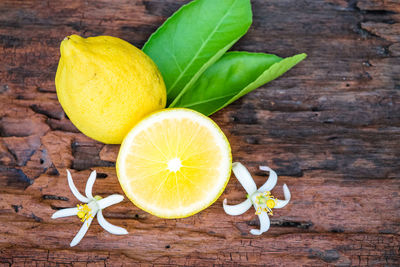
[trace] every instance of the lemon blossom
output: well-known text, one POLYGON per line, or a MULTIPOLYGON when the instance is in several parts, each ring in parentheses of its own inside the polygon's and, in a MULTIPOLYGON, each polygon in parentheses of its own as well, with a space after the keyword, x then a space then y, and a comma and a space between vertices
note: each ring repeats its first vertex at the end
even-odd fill
POLYGON ((52 215, 52 219, 76 215, 84 222, 81 228, 70 244, 71 247, 77 245, 82 239, 88 230, 91 223, 96 215, 97 215, 98 224, 111 234, 120 235, 128 234, 128 232, 123 228, 113 225, 106 220, 102 214, 102 210, 110 206, 118 203, 122 201, 124 197, 118 194, 114 194, 104 198, 97 195, 93 197, 92 190, 96 177, 96 171, 93 171, 90 175, 87 182, 85 190, 86 197, 81 194, 74 185, 71 174, 67 169, 68 184, 72 192, 77 199, 86 204, 78 204, 76 208, 68 208, 57 211, 52 215))
POLYGON ((274 188, 277 182, 277 175, 275 171, 266 166, 260 166, 260 170, 269 172, 269 178, 258 190, 254 181, 248 170, 240 163, 237 162, 232 164, 232 169, 236 177, 247 193, 247 200, 237 205, 227 205, 227 199, 224 199, 223 203, 223 207, 226 213, 230 215, 240 215, 247 211, 252 205, 256 210, 256 215, 258 215, 260 222, 260 230, 253 229, 249 232, 254 235, 259 235, 267 231, 270 226, 270 220, 268 215, 273 215, 272 208, 282 208, 289 203, 291 196, 290 192, 286 184, 283 185, 283 189, 285 200, 280 200, 272 196, 270 191, 274 188))

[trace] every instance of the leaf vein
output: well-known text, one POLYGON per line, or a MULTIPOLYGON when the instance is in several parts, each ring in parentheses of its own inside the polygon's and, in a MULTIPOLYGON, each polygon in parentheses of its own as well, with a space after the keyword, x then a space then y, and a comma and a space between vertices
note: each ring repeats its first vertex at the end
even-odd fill
POLYGON ((191 60, 186 66, 184 70, 180 74, 173 84, 171 86, 168 91, 172 91, 183 76, 186 72, 191 66, 195 61, 197 57, 202 51, 209 40, 216 34, 218 29, 222 24, 225 19, 231 11, 237 0, 236 0, 227 11, 223 17, 221 19, 217 25, 200 47, 199 49, 191 60))

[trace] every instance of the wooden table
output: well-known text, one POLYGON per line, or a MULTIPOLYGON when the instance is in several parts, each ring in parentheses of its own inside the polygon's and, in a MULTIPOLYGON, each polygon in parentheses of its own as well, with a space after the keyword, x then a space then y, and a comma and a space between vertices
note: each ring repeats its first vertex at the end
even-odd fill
POLYGON ((280 176, 274 194, 282 198, 281 184, 287 183, 294 197, 285 209, 276 210, 270 231, 260 236, 250 236, 249 230, 259 226, 252 210, 236 218, 223 213, 222 200, 227 197, 233 204, 243 200, 244 191, 234 176, 219 200, 208 209, 187 219, 171 220, 159 219, 135 207, 128 200, 105 211, 105 216, 112 223, 125 227, 131 234, 123 237, 108 234, 95 222, 81 243, 72 249, 69 244, 81 225, 77 217, 55 220, 49 218, 56 210, 78 204, 67 186, 66 169, 71 169, 77 185, 82 191, 91 169, 99 172, 93 191, 103 196, 122 192, 115 173, 115 161, 119 146, 105 145, 85 137, 68 120, 57 100, 54 79, 59 57, 59 45, 64 36, 76 33, 84 36, 111 35, 123 38, 140 48, 157 26, 188 0, 91 0, 83 1, 1 0, 0 5, 0 240, 0 266, 103 266, 132 266, 134 262, 153 265, 280 265, 285 266, 314 265, 379 265, 400 266, 400 161, 400 0, 253 0, 254 22, 249 32, 233 49, 274 53, 284 57, 305 51, 310 56, 283 77, 257 90, 212 116, 231 141, 234 160, 246 164, 260 185, 267 175, 257 170, 259 165, 268 165, 276 170, 280 176))

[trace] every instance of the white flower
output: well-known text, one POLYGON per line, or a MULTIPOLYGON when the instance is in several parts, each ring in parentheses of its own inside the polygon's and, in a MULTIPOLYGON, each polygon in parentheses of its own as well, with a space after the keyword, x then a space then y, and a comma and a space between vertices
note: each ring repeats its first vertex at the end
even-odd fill
POLYGON ((104 229, 112 234, 119 235, 129 234, 124 228, 113 225, 106 221, 102 213, 102 210, 110 206, 118 203, 122 201, 124 197, 118 194, 114 194, 104 198, 97 195, 93 197, 92 192, 92 188, 96 179, 96 171, 93 171, 90 175, 87 182, 85 190, 86 197, 81 194, 74 185, 70 172, 67 170, 68 183, 71 190, 75 197, 80 201, 87 204, 78 204, 76 208, 68 208, 57 211, 52 215, 52 219, 76 215, 84 222, 81 228, 70 244, 71 247, 77 245, 82 239, 88 230, 96 214, 98 222, 104 229))
POLYGON ((259 235, 267 231, 270 226, 270 222, 268 214, 273 215, 272 208, 282 208, 289 203, 291 196, 290 192, 286 184, 283 185, 285 200, 279 200, 272 196, 270 192, 275 186, 277 182, 277 174, 273 170, 266 166, 260 166, 260 170, 265 171, 269 171, 270 173, 268 180, 258 190, 252 177, 246 168, 240 163, 237 162, 232 164, 232 169, 236 177, 247 192, 247 200, 237 205, 227 205, 227 199, 224 199, 223 203, 223 207, 226 213, 230 215, 240 215, 245 212, 253 205, 256 210, 256 215, 258 215, 260 222, 260 230, 253 229, 249 232, 254 235, 259 235))

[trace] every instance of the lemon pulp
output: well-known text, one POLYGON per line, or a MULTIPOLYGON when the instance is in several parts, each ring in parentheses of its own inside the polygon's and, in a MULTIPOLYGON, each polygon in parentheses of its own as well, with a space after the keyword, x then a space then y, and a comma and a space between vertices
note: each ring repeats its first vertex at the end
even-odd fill
POLYGON ((180 218, 192 215, 211 205, 222 193, 229 179, 231 170, 231 151, 229 143, 220 128, 209 118, 195 111, 187 109, 166 109, 152 114, 136 125, 129 133, 123 142, 117 160, 117 170, 119 181, 125 193, 134 204, 146 211, 159 217, 168 218, 180 218))

